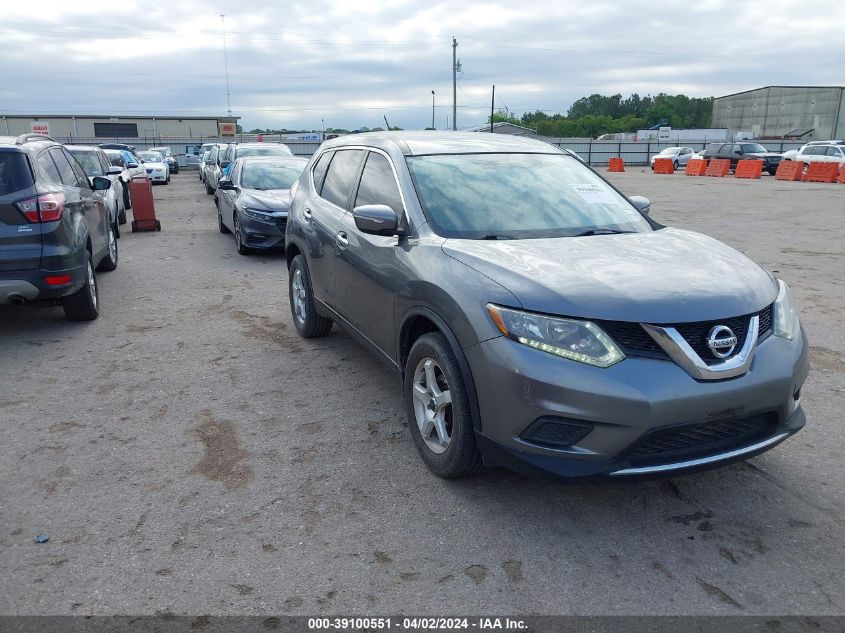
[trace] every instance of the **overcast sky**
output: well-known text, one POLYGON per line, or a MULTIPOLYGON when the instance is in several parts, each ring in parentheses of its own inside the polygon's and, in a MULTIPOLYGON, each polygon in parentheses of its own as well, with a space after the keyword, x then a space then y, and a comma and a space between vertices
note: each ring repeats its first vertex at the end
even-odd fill
POLYGON ((565 111, 576 98, 593 93, 685 93, 692 96, 715 96, 767 85, 845 85, 845 4, 838 0, 749 2, 710 0, 640 4, 590 0, 533 2, 521 1, 360 0, 295 2, 187 0, 119 2, 3 0, 0 42, 0 113, 220 115, 227 111, 221 12, 226 14, 231 109, 245 127, 300 128, 383 126, 385 114, 391 125, 417 129, 431 124, 431 90, 436 90, 436 127, 443 128, 451 114, 451 37, 456 36, 463 69, 458 81, 458 127, 485 122, 490 106, 491 84, 496 83, 496 106, 520 115, 526 110, 565 111))

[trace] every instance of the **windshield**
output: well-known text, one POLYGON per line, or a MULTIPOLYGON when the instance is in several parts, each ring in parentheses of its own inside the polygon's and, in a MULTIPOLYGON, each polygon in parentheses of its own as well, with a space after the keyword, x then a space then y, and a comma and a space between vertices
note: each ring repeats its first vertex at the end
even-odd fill
POLYGON ((104 176, 101 165, 95 152, 75 150, 70 150, 70 152, 82 167, 88 177, 100 176, 104 176))
POLYGON ((742 149, 744 153, 763 153, 768 151, 766 148, 759 144, 753 143, 747 144, 742 144, 742 149))
POLYGON ((517 239, 570 236, 593 230, 644 232, 652 230, 650 225, 630 203, 603 180, 576 159, 565 155, 507 153, 503 154, 455 154, 408 157, 407 162, 428 219, 437 233, 446 237, 479 239, 492 236, 517 239))
POLYGON ((267 146, 269 147, 253 148, 239 148, 237 151, 237 158, 253 156, 290 156, 293 154, 286 147, 278 146, 267 146))
POLYGON ((169 157, 172 155, 172 151, 168 148, 155 148, 150 151, 154 151, 160 154, 165 157, 169 157))
POLYGON ((660 152, 660 155, 674 155, 678 153, 680 149, 679 147, 671 147, 665 149, 660 152))
POLYGON ((163 162, 163 157, 157 152, 145 151, 147 152, 138 152, 138 156, 146 162, 163 162))
POLYGON ((122 155, 119 151, 115 150, 111 151, 105 150, 106 155, 109 160, 110 164, 114 166, 125 167, 125 163, 124 159, 122 155))
POLYGON ((289 189, 299 177, 308 161, 292 163, 247 163, 243 165, 240 185, 244 188, 262 190, 289 189))

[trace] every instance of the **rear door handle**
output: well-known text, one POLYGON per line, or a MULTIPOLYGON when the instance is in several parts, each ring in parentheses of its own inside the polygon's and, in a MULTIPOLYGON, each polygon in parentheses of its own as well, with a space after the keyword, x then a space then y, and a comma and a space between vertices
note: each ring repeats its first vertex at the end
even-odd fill
POLYGON ((344 249, 349 245, 347 233, 340 231, 336 235, 336 244, 342 249, 344 249))

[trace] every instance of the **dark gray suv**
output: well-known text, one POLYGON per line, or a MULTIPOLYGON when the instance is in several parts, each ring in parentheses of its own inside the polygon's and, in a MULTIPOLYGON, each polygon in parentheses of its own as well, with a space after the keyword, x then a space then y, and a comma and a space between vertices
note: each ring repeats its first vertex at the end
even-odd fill
POLYGON ((334 321, 355 336, 400 378, 413 440, 429 468, 445 478, 467 475, 482 462, 570 478, 673 475, 726 464, 767 450, 805 426, 799 395, 808 371, 807 343, 787 286, 740 253, 707 236, 660 225, 648 217, 648 200, 626 197, 575 157, 539 141, 496 135, 428 132, 352 135, 323 143, 293 189, 286 238, 291 312, 302 337, 327 335, 334 321))
POLYGON ((118 262, 118 247, 113 224, 110 220, 101 192, 111 188, 110 178, 97 176, 90 179, 75 158, 61 145, 49 138, 36 135, 23 135, 19 137, 0 137, 0 304, 21 304, 27 302, 42 302, 48 305, 61 304, 69 320, 89 320, 97 318, 100 309, 95 270, 114 271, 118 262))

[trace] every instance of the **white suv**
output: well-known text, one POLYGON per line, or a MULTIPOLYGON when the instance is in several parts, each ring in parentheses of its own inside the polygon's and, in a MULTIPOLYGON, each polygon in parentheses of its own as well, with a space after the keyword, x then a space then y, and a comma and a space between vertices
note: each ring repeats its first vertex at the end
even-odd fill
POLYGON ((800 161, 805 163, 820 162, 831 162, 841 164, 845 164, 845 143, 836 141, 824 143, 815 142, 806 144, 798 150, 792 150, 784 154, 783 159, 788 160, 800 161))

